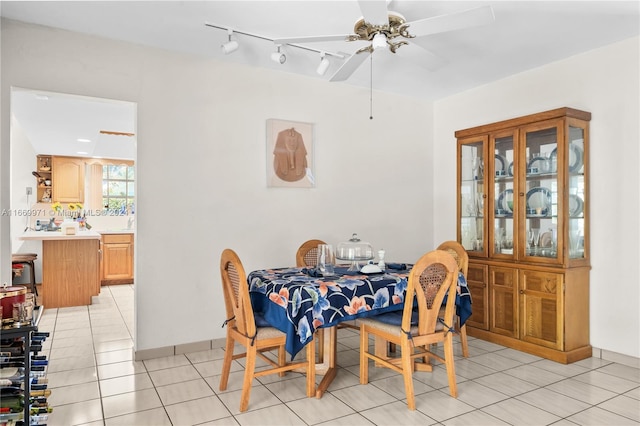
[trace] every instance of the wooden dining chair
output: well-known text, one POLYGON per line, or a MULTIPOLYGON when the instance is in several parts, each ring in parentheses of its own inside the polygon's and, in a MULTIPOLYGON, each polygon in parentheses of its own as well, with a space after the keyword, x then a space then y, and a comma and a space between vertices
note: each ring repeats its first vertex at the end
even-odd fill
MULTIPOLYGON (((312 240, 305 241, 298 249, 296 253, 296 266, 301 268, 306 267, 316 267, 317 265, 318 245, 327 244, 323 241, 318 239, 310 239, 312 240)), ((316 333, 317 340, 318 362, 321 363, 324 361, 324 329, 319 329, 316 333)))
POLYGON ((312 239, 303 243, 298 249, 296 255, 296 267, 313 267, 317 266, 318 245, 322 244, 326 244, 324 241, 316 239, 312 239))
MULTIPOLYGON (((468 253, 460 243, 456 241, 445 241, 436 248, 439 250, 444 250, 448 252, 453 256, 457 263, 459 272, 461 272, 466 279, 468 271, 468 264, 469 260, 468 253)), ((466 329, 466 325, 460 325, 460 318, 456 314, 456 331, 460 337, 463 358, 469 356, 468 343, 466 329)))
POLYGON ((240 412, 247 411, 253 379, 265 375, 278 373, 284 376, 284 372, 302 368, 306 374, 306 392, 308 397, 315 396, 315 341, 313 337, 306 347, 306 357, 305 361, 287 363, 285 347, 286 334, 273 327, 256 327, 256 322, 249 295, 249 290, 246 275, 242 264, 236 253, 230 249, 225 249, 221 254, 220 268, 227 318, 225 322, 227 329, 227 334, 223 367, 219 387, 221 391, 226 390, 232 361, 239 358, 246 358, 245 369, 240 405, 240 412), (270 367, 256 371, 256 357, 259 357, 268 363, 270 367), (234 348, 236 343, 244 346, 245 352, 234 355, 234 348), (267 352, 277 349, 277 362, 272 359, 273 355, 267 352))
MULTIPOLYGON (((296 255, 296 267, 313 267, 317 266, 317 261, 318 245, 322 244, 326 244, 324 241, 316 239, 312 239, 303 243, 298 249, 296 255)), ((324 329, 319 329, 317 334, 318 362, 322 363, 324 359, 324 329)), ((354 320, 353 321, 344 322, 337 325, 337 329, 344 328, 359 329, 354 320)))
POLYGON ((455 310, 455 297, 448 297, 443 317, 439 315, 445 294, 456 295, 458 265, 454 259, 447 251, 435 250, 422 256, 413 267, 410 273, 404 303, 404 307, 400 325, 386 318, 396 319, 398 315, 385 314, 360 319, 360 384, 368 383, 369 358, 374 361, 375 365, 389 368, 403 375, 408 407, 411 411, 416 409, 412 374, 413 370, 432 371, 431 359, 435 359, 445 364, 447 373, 450 393, 451 397, 457 397, 452 335, 453 333, 455 310), (387 342, 395 343, 401 350, 401 357, 388 357, 387 350, 387 342), (444 350, 444 357, 430 351, 431 345, 443 342, 444 350), (369 351, 369 334, 375 337, 374 354, 369 351), (413 308, 414 302, 418 303, 417 319, 413 308), (420 359, 427 362, 415 362, 420 359))

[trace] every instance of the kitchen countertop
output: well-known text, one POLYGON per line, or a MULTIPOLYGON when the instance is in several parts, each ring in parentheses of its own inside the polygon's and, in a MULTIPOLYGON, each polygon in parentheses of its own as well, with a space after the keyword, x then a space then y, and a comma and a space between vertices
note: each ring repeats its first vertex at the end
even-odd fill
POLYGON ((68 240, 91 239, 100 239, 102 234, 94 230, 85 230, 83 231, 79 231, 74 235, 66 235, 59 231, 26 231, 23 235, 18 238, 21 240, 39 240, 43 241, 52 240, 68 240))
POLYGON ((114 228, 112 229, 97 230, 98 233, 103 234, 134 234, 136 230, 124 228, 114 228))

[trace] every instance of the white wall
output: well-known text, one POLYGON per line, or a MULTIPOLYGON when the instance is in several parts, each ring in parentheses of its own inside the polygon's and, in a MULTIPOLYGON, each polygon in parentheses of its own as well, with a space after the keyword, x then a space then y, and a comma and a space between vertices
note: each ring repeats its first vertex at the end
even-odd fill
MULTIPOLYGON (((298 244, 312 237, 335 243, 348 239, 354 231, 377 248, 386 248, 388 261, 412 261, 433 247, 432 222, 432 109, 430 104, 374 92, 374 120, 369 120, 369 91, 326 81, 231 64, 17 22, 2 21, 2 122, 9 122, 8 94, 11 86, 131 101, 138 103, 138 121, 136 241, 136 350, 144 350, 223 337, 222 323, 225 317, 219 278, 219 255, 226 246, 237 250, 248 271, 258 268, 293 265, 298 244), (274 189, 266 187, 266 122, 269 117, 315 123, 316 189, 274 189)), ((2 152, 9 149, 9 133, 2 128, 2 152)), ((10 186, 4 173, 0 185, 4 193, 10 186)), ((3 265, 8 261, 9 251, 3 248, 0 255, 3 265)), ((9 164, 8 156, 1 157, 3 171, 9 164)), ((7 233, 4 222, 0 235, 7 233)))
MULTIPOLYGON (((639 211, 640 117, 639 38, 633 38, 524 73, 440 101, 435 104, 435 155, 443 160, 435 164, 435 205, 455 206, 455 131, 479 125, 565 106, 592 112, 590 148, 590 199, 591 217, 590 334, 593 347, 636 357, 640 357, 640 292, 638 283, 640 252, 639 211)), ((440 209, 435 211, 434 236, 437 242, 455 231, 455 216, 440 209)))

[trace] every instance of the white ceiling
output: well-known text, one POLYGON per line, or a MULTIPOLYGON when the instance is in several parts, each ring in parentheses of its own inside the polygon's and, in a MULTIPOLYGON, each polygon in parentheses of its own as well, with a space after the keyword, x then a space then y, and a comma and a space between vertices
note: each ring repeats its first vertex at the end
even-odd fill
MULTIPOLYGON (((400 48, 395 56, 383 48, 375 52, 373 62, 373 88, 429 100, 438 99, 530 69, 637 35, 640 28, 640 1, 417 1, 391 0, 387 8, 404 15, 408 22, 485 5, 492 5, 495 16, 494 24, 422 37, 413 40, 442 59, 444 64, 432 73, 412 63, 411 56, 400 48)), ((325 1, 234 1, 17 1, 2 1, 0 13, 8 18, 205 56, 225 61, 230 61, 328 80, 339 64, 335 62, 323 78, 314 73, 320 60, 317 53, 286 47, 287 61, 283 66, 272 62, 269 58, 274 46, 272 42, 239 35, 240 49, 229 55, 222 55, 220 45, 228 39, 226 31, 204 26, 206 22, 272 38, 308 35, 345 34, 352 33, 354 22, 362 16, 357 0, 325 1)), ((309 44, 313 48, 351 54, 363 46, 363 42, 324 42, 309 44)), ((370 66, 367 60, 346 82, 330 84, 349 84, 370 87, 370 66)))
POLYGON ((36 154, 50 154, 68 156, 119 159, 135 159, 136 147, 136 107, 135 103, 20 88, 11 88, 11 113, 33 147, 36 154), (113 135, 101 131, 125 133, 133 133, 135 136, 113 135))
MULTIPOLYGON (((224 56, 219 46, 227 40, 227 31, 205 26, 205 22, 274 39, 283 37, 346 34, 352 33, 354 24, 362 15, 357 0, 234 1, 0 1, 0 13, 3 17, 176 51, 185 52, 223 61, 229 61, 327 80, 327 84, 349 84, 429 100, 436 100, 531 69, 640 34, 640 1, 418 1, 388 0, 388 9, 402 14, 408 22, 487 5, 493 8, 495 23, 417 38, 411 41, 442 59, 442 65, 432 72, 418 66, 412 52, 401 47, 395 55, 384 49, 374 51, 372 63, 367 61, 345 82, 328 82, 330 76, 338 69, 341 61, 334 59, 325 76, 318 76, 315 71, 319 63, 319 54, 288 46, 283 47, 288 60, 282 65, 270 61, 270 54, 275 50, 273 42, 234 33, 241 47, 235 52, 224 56)), ((367 44, 360 42, 321 42, 306 45, 314 49, 351 54, 367 44)), ((108 123, 95 122, 94 131, 114 126, 108 123)), ((86 117, 79 121, 94 122, 91 115, 86 117)))

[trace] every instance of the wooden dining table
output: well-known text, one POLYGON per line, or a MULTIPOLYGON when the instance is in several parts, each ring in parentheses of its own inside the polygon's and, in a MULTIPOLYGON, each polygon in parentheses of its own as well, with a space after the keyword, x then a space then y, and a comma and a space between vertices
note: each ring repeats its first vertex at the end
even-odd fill
MULTIPOLYGON (((263 321, 287 334, 285 348, 292 358, 312 339, 315 331, 325 329, 328 333, 325 346, 324 364, 318 368, 318 372, 325 370, 324 376, 317 388, 316 397, 321 397, 336 375, 337 341, 337 325, 342 322, 389 312, 402 311, 409 275, 412 265, 401 263, 388 263, 386 269, 380 273, 366 274, 356 271, 348 271, 349 265, 336 266, 334 275, 323 276, 314 269, 310 268, 289 267, 257 270, 250 273, 247 278, 253 309, 263 321)), ((464 276, 460 273, 459 282, 459 290, 456 296, 456 302, 462 325, 471 313, 471 300, 464 276)))

